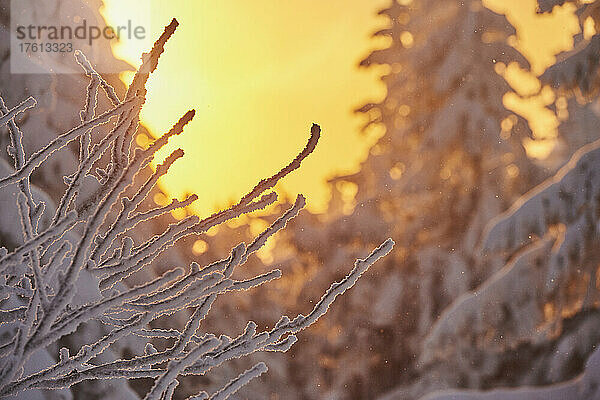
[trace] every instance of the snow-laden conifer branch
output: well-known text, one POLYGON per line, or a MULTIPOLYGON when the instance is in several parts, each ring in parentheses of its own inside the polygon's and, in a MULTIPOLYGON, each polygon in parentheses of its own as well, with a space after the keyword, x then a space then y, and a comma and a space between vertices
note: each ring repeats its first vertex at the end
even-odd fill
MULTIPOLYGON (((539 346, 556 340, 560 343, 566 343, 565 323, 573 314, 585 318, 588 311, 595 309, 598 300, 597 277, 600 258, 598 243, 600 237, 599 210, 600 186, 598 176, 600 161, 600 142, 596 141, 578 150, 569 162, 553 176, 517 200, 511 208, 491 221, 485 231, 482 245, 484 256, 489 258, 499 252, 507 260, 506 264, 472 292, 458 297, 441 315, 427 334, 419 362, 425 369, 442 364, 456 363, 459 359, 463 365, 470 365, 485 356, 490 360, 488 366, 480 371, 470 371, 472 381, 487 379, 494 372, 503 355, 528 345, 539 346)), ((495 397, 490 393, 473 393, 473 398, 512 398, 508 389, 495 397)), ((514 391, 515 398, 527 398, 533 390, 514 391)), ((577 353, 569 341, 567 352, 577 353)), ((472 398, 462 393, 458 398, 472 398)))
POLYGON ((600 34, 596 34, 587 41, 582 42, 572 50, 567 52, 562 53, 558 56, 559 61, 547 69, 540 78, 541 82, 550 86, 562 92, 568 92, 577 89, 584 95, 589 95, 597 92, 597 89, 600 84, 600 78, 599 74, 600 64, 598 57, 600 50, 600 34))
POLYGON ((423 400, 567 400, 587 400, 600 398, 600 389, 597 383, 600 378, 600 350, 595 350, 589 358, 585 366, 585 371, 577 377, 565 382, 538 387, 532 386, 513 388, 497 388, 493 390, 448 390, 433 393, 423 398, 423 400))
POLYGON ((501 250, 512 251, 542 236, 553 226, 557 224, 569 225, 575 223, 579 218, 582 212, 589 208, 592 218, 600 212, 599 204, 590 200, 600 195, 600 185, 595 177, 597 173, 597 167, 600 163, 600 142, 595 142, 579 149, 567 164, 558 171, 556 175, 540 185, 522 197, 507 211, 491 221, 485 233, 483 244, 484 250, 495 251, 501 250))

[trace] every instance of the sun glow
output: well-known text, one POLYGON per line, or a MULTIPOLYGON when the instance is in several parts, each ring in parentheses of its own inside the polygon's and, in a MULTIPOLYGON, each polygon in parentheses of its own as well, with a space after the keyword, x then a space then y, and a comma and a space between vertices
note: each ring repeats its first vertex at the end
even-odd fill
MULTIPOLYGON (((174 165, 160 186, 172 197, 180 197, 186 192, 199 193, 194 212, 203 215, 238 198, 262 178, 273 173, 286 164, 306 143, 312 122, 319 123, 324 132, 315 153, 305 161, 300 171, 289 176, 277 189, 291 197, 300 192, 306 194, 312 211, 323 211, 329 198, 329 190, 324 181, 335 174, 354 172, 381 131, 375 129, 365 134, 359 133, 365 119, 351 111, 365 102, 380 99, 385 95, 385 88, 378 78, 382 71, 358 69, 357 64, 370 50, 380 45, 369 36, 386 21, 375 16, 376 11, 389 1, 333 0, 325 2, 314 0, 296 2, 224 0, 217 2, 151 0, 152 34, 156 38, 173 16, 181 23, 161 58, 158 69, 148 82, 148 101, 142 113, 142 121, 155 136, 164 133, 187 109, 196 108, 197 115, 184 134, 174 140, 167 152, 181 146, 187 154, 174 165)), ((138 2, 118 0, 105 0, 104 15, 108 20, 134 12, 138 2)), ((142 48, 125 41, 115 47, 116 55, 137 66, 142 48)), ((132 79, 126 73, 124 80, 132 79)))
MULTIPOLYGON (((312 122, 320 123, 323 130, 322 140, 314 154, 305 161, 302 168, 279 185, 279 192, 292 196, 300 192, 307 194, 311 211, 324 211, 330 195, 326 180, 334 175, 355 172, 373 143, 383 133, 377 128, 363 135, 359 130, 365 121, 351 111, 365 102, 380 99, 385 95, 385 88, 378 78, 382 70, 373 69, 366 71, 357 67, 359 60, 375 47, 385 46, 385 42, 374 41, 370 35, 385 23, 385 19, 376 15, 377 10, 389 4, 388 0, 369 1, 359 0, 307 0, 298 2, 225 0, 209 2, 176 0, 167 2, 156 0, 105 0, 103 13, 110 23, 139 12, 141 5, 149 9, 151 20, 150 38, 157 37, 173 16, 181 23, 161 58, 157 72, 151 76, 148 85, 148 101, 142 113, 142 121, 155 136, 167 131, 174 122, 191 107, 197 110, 196 118, 159 158, 178 147, 185 149, 186 156, 177 162, 160 184, 169 197, 181 197, 189 191, 200 195, 193 212, 204 215, 235 200, 261 178, 270 175, 288 162, 306 142, 312 122)), ((529 96, 525 100, 510 93, 504 99, 506 106, 528 118, 537 137, 551 139, 527 145, 531 156, 543 157, 551 149, 558 122, 554 114, 544 107, 555 100, 546 89, 541 88, 536 76, 555 60, 555 54, 572 47, 572 37, 579 29, 572 6, 557 7, 551 15, 535 15, 535 0, 484 0, 485 5, 497 12, 506 13, 519 32, 513 43, 530 60, 533 72, 522 71, 514 65, 498 65, 496 70, 505 76, 519 94, 529 96)), ((117 55, 138 67, 140 54, 148 49, 138 42, 124 41, 114 47, 117 55)), ((401 42, 407 47, 413 46, 413 37, 407 31, 401 42)), ((151 138, 140 137, 137 144, 148 144, 151 138)), ((125 73, 122 78, 127 82, 133 75, 125 73)), ((402 112, 409 116, 409 106, 402 112)), ((393 170, 394 176, 400 176, 401 172, 393 170)))

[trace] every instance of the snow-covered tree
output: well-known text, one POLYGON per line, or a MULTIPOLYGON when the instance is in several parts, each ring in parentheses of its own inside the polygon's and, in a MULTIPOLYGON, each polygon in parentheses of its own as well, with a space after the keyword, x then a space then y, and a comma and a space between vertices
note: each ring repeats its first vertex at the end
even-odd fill
MULTIPOLYGON (((488 392, 454 392, 432 396, 431 399, 487 399, 500 398, 517 399, 548 398, 599 399, 596 349, 600 339, 597 333, 599 297, 598 288, 598 206, 600 179, 596 171, 600 161, 600 142, 596 141, 577 150, 570 161, 556 175, 521 198, 507 211, 491 222, 485 233, 482 249, 488 257, 501 257, 508 263, 474 291, 459 298, 447 309, 426 340, 427 351, 422 356, 423 363, 433 366, 446 363, 460 373, 467 374, 468 364, 476 365, 478 379, 484 381, 486 388, 505 386, 544 386, 543 388, 499 389, 488 392), (584 361, 589 358, 584 374, 571 382, 565 382, 584 370, 584 361), (492 379, 502 374, 504 379, 492 379)), ((560 56, 558 61, 541 76, 542 82, 553 86, 557 93, 556 111, 564 120, 560 128, 561 138, 572 148, 598 137, 599 124, 595 112, 598 89, 598 34, 587 38, 582 35, 576 39, 575 49, 560 56)), ((600 2, 574 2, 583 25, 596 24, 600 2)), ((547 12, 564 1, 540 1, 540 12, 547 12)))
MULTIPOLYGON (((458 298, 446 311, 426 338, 422 362, 439 371, 434 365, 444 364, 443 370, 457 376, 464 375, 471 379, 490 380, 501 371, 503 378, 488 382, 492 386, 540 385, 558 383, 570 378, 583 367, 583 362, 600 341, 597 330, 599 297, 597 279, 597 270, 600 259, 598 252, 598 205, 600 181, 596 167, 600 158, 600 143, 596 142, 579 150, 570 162, 552 178, 530 192, 514 204, 512 208, 491 222, 485 236, 484 251, 490 254, 500 251, 510 260, 505 267, 491 277, 473 292, 458 298)), ((467 383, 466 387, 478 388, 467 383)))
POLYGON ((539 12, 551 12, 554 6, 561 5, 566 2, 573 3, 577 8, 576 13, 583 31, 575 37, 575 44, 572 50, 559 55, 558 60, 553 66, 549 67, 541 77, 542 83, 549 84, 560 92, 571 92, 575 91, 578 95, 589 98, 593 98, 597 96, 600 85, 599 67, 600 67, 598 56, 600 52, 600 28, 600 2, 596 1, 564 0, 538 0, 539 12))
MULTIPOLYGON (((372 124, 384 124, 385 133, 372 150, 358 173, 331 179, 333 197, 328 216, 303 215, 284 234, 289 248, 278 246, 274 251, 275 261, 295 271, 297 278, 288 284, 285 299, 291 308, 302 299, 318 296, 304 282, 314 284, 320 272, 310 267, 314 260, 321 261, 334 276, 342 274, 336 267, 340 260, 350 259, 385 236, 393 236, 397 243, 395 252, 386 259, 376 275, 369 276, 356 291, 311 334, 311 351, 294 353, 291 368, 307 398, 371 398, 397 385, 409 386, 419 379, 421 367, 418 362, 426 334, 448 304, 502 266, 502 262, 480 258, 476 248, 486 223, 541 179, 539 172, 526 156, 521 140, 530 133, 526 123, 503 106, 502 98, 511 88, 495 70, 514 61, 527 69, 528 63, 508 42, 515 31, 505 18, 484 7, 479 1, 443 2, 424 1, 394 1, 381 13, 389 19, 389 26, 375 34, 390 37, 390 45, 369 55, 361 65, 381 64, 390 67, 383 79, 389 91, 383 101, 366 105, 359 110, 368 115, 372 124), (339 329, 345 324, 353 324, 353 330, 339 329), (372 223, 378 220, 386 221, 383 227, 372 223)), ((416 385, 403 398, 416 398, 430 388, 416 385)))
MULTIPOLYGON (((556 101, 551 107, 560 121, 557 153, 562 155, 565 161, 579 148, 599 138, 598 128, 600 108, 598 100, 598 90, 600 86, 599 73, 600 35, 596 33, 600 27, 600 1, 568 1, 576 6, 576 14, 580 22, 581 32, 574 37, 574 48, 557 56, 557 62, 546 70, 540 77, 542 84, 548 85, 556 91, 556 101)), ((554 6, 561 5, 566 1, 546 0, 538 0, 538 13, 550 13, 554 6)))

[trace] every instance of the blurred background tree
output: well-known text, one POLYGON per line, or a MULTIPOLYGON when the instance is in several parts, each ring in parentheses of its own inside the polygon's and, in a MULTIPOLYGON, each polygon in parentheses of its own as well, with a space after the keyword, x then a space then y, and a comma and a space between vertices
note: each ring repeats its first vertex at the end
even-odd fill
POLYGON ((485 8, 480 1, 452 2, 416 1, 412 3, 395 1, 380 13, 389 19, 389 27, 376 33, 391 38, 389 47, 371 53, 360 65, 387 65, 389 72, 382 78, 388 88, 384 101, 367 104, 358 111, 369 115, 370 124, 383 124, 386 132, 373 148, 357 174, 331 179, 333 197, 326 217, 303 214, 279 242, 273 263, 285 263, 294 273, 280 299, 289 309, 318 295, 308 285, 319 281, 316 287, 341 274, 336 268, 337 262, 352 258, 386 235, 398 238, 399 244, 393 258, 387 260, 311 333, 312 350, 295 353, 288 365, 303 393, 299 398, 373 398, 397 385, 418 382, 406 398, 416 398, 427 391, 457 383, 418 379, 421 372, 417 362, 427 333, 445 308, 460 295, 475 287, 503 265, 501 260, 481 260, 476 248, 486 223, 544 177, 545 172, 526 156, 522 140, 532 134, 525 120, 509 111, 502 102, 504 94, 512 90, 498 71, 499 66, 515 62, 525 69, 529 67, 527 60, 509 44, 516 33, 505 17, 485 8), (327 267, 318 271, 311 267, 319 262, 327 267), (354 325, 354 330, 341 329, 345 324, 354 325), (374 221, 386 221, 385 228, 374 221))
MULTIPOLYGON (((600 397, 598 381, 599 335, 596 328, 599 322, 598 271, 600 260, 598 253, 598 200, 600 196, 600 178, 597 173, 600 162, 598 131, 599 56, 597 22, 600 16, 600 2, 539 0, 539 13, 553 12, 555 6, 571 3, 575 5, 581 28, 573 49, 559 55, 556 63, 548 68, 540 77, 541 82, 554 90, 556 99, 551 107, 559 121, 558 153, 573 157, 556 175, 523 197, 506 212, 491 221, 484 237, 483 248, 489 255, 506 259, 506 266, 473 292, 456 301, 432 328, 426 340, 422 358, 442 377, 451 369, 460 370, 471 380, 463 386, 470 388, 514 387, 490 393, 473 391, 440 393, 427 399, 477 399, 489 398, 532 399, 595 399, 600 397), (520 386, 535 386, 527 390, 520 386)), ((399 390, 387 399, 401 398, 403 391, 399 390)))

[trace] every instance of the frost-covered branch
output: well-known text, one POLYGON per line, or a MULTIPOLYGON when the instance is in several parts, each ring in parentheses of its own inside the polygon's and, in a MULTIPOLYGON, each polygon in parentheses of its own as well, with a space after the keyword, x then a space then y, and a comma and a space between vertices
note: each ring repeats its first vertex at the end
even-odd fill
MULTIPOLYGON (((394 243, 389 239, 363 260, 358 260, 350 273, 341 282, 333 284, 309 314, 291 319, 283 316, 272 331, 257 333, 257 324, 249 321, 244 331, 235 338, 213 334, 200 334, 198 330, 218 296, 259 286, 281 277, 282 272, 276 269, 241 280, 234 278, 234 271, 300 212, 306 201, 300 194, 294 204, 249 244, 241 243, 233 248, 227 257, 204 266, 193 263, 187 272, 180 268, 173 269, 156 278, 131 287, 122 283, 132 274, 150 264, 166 249, 187 236, 201 234, 228 221, 263 209, 277 201, 277 195, 272 190, 278 182, 301 165, 302 161, 314 151, 321 133, 320 127, 314 123, 307 144, 289 164, 270 177, 262 180, 236 203, 203 219, 193 214, 168 226, 151 238, 131 237, 130 232, 142 222, 164 216, 176 209, 190 206, 198 197, 194 195, 149 210, 144 202, 173 163, 184 155, 183 149, 176 150, 150 174, 141 173, 173 136, 181 134, 196 112, 191 109, 166 133, 144 149, 131 147, 139 125, 140 113, 146 100, 146 83, 178 24, 174 19, 144 59, 123 101, 80 51, 74 55, 89 81, 79 118, 82 122, 28 157, 22 143, 23 135, 14 119, 36 104, 31 97, 10 110, 0 96, 0 125, 8 125, 11 143, 7 151, 14 161, 14 172, 0 179, 0 189, 7 191, 12 184, 19 188, 15 201, 23 234, 22 243, 10 251, 0 249, 1 297, 0 323, 9 333, 0 344, 0 398, 35 389, 61 389, 86 380, 151 378, 156 379, 146 399, 171 399, 178 388, 178 376, 205 373, 229 360, 261 351, 287 351, 297 340, 295 334, 311 325, 326 312, 336 298, 350 288, 371 265, 391 251, 394 243), (79 164, 73 173, 63 178, 67 187, 57 207, 33 199, 29 182, 33 172, 55 154, 79 139, 79 164), (99 322, 103 324, 103 332, 91 337, 72 355, 65 347, 56 354, 56 363, 29 368, 33 355, 50 350, 59 340, 85 326, 99 322), (108 361, 101 356, 122 340, 143 338, 171 338, 173 344, 160 352, 149 342, 142 354, 135 354, 129 359, 108 361), (183 329, 159 329, 150 324, 157 319, 188 308, 192 315, 183 329), (100 94, 106 95, 113 107, 107 111, 98 112, 100 94), (91 129, 103 132, 94 144, 91 129)), ((225 399, 267 369, 260 363, 233 380, 213 395, 211 399, 225 399)), ((197 398, 209 397, 204 391, 197 398)))

